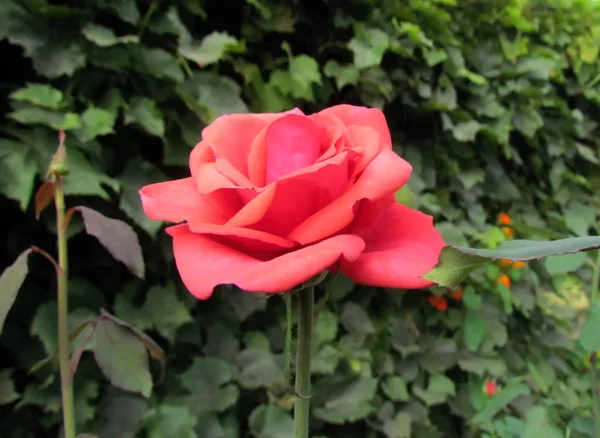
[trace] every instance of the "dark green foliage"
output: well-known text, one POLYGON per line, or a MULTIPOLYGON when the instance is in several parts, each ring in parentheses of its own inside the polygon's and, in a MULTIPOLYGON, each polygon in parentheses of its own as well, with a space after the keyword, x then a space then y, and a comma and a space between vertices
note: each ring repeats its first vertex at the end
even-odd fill
MULTIPOLYGON (((198 1, 85 0, 79 1, 3 0, 0 9, 1 94, 0 201, 4 230, 0 235, 0 264, 4 269, 32 244, 53 253, 55 223, 49 207, 36 222, 33 199, 56 147, 56 130, 66 130, 70 172, 66 184, 68 206, 85 205, 136 226, 146 263, 145 281, 134 277, 93 238, 84 234, 82 221, 75 214, 70 234, 72 327, 103 308, 125 321, 150 333, 167 350, 164 372, 152 362, 154 387, 150 400, 109 387, 91 353, 83 353, 74 384, 79 430, 103 437, 287 437, 293 398, 280 387, 284 332, 284 302, 223 287, 207 302, 198 302, 185 291, 175 271, 169 238, 142 213, 136 190, 145 184, 187 175, 187 158, 203 127, 225 112, 278 111, 298 106, 309 113, 342 102, 384 108, 398 152, 414 166, 409 186, 397 194, 399 200, 433 215, 449 243, 493 249, 507 239, 495 222, 498 211, 510 213, 518 238, 541 239, 598 234, 598 152, 600 15, 593 0, 414 0, 198 1)), ((432 291, 390 291, 354 286, 342 277, 336 278, 317 324, 314 364, 313 437, 519 437, 590 436, 591 392, 586 370, 588 351, 598 346, 597 333, 584 325, 580 344, 576 341, 587 310, 591 270, 588 263, 569 261, 569 269, 553 261, 519 269, 491 265, 468 278, 461 301, 451 301, 447 312, 437 312, 425 299, 432 291), (497 397, 488 400, 481 386, 492 378, 502 387, 497 397), (503 271, 513 279, 510 291, 496 281, 503 271)), ((41 257, 31 257, 26 280, 5 323, 0 341, 0 429, 5 437, 57 436, 60 420, 59 386, 49 365, 29 375, 28 368, 55 350, 54 274, 41 257)), ((131 382, 134 390, 147 394, 150 375, 131 382)), ((116 381, 126 380, 114 356, 108 364, 116 381)), ((112 322, 111 329, 132 337, 112 322)))

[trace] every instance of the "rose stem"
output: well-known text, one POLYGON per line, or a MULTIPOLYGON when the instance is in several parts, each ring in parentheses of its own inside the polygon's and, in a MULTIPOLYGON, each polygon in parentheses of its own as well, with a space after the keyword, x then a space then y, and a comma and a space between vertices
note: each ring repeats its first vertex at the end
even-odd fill
POLYGON ((63 183, 60 175, 55 174, 55 193, 56 221, 58 241, 58 249, 59 265, 60 269, 57 273, 58 293, 58 348, 61 382, 62 404, 64 428, 64 438, 76 438, 76 430, 74 412, 74 402, 72 381, 73 377, 71 371, 69 355, 68 313, 68 260, 66 231, 64 226, 65 220, 65 208, 63 183))
POLYGON ((314 287, 312 286, 303 290, 298 293, 298 317, 296 371, 295 380, 295 389, 296 395, 294 412, 295 416, 294 422, 295 438, 308 438, 309 424, 310 373, 311 357, 311 346, 313 326, 314 287))
POLYGON ((286 388, 288 388, 290 383, 290 367, 292 352, 292 331, 293 327, 292 304, 292 293, 287 292, 282 296, 285 302, 286 312, 286 333, 285 337, 284 360, 284 367, 283 371, 286 388))
MULTIPOLYGON (((595 426, 595 436, 600 437, 600 398, 598 384, 598 377, 597 373, 598 363, 597 352, 593 352, 591 359, 590 376, 592 388, 594 420, 595 426)), ((593 270, 593 277, 590 295, 590 308, 594 305, 597 299, 600 276, 600 250, 596 253, 596 258, 593 270)))

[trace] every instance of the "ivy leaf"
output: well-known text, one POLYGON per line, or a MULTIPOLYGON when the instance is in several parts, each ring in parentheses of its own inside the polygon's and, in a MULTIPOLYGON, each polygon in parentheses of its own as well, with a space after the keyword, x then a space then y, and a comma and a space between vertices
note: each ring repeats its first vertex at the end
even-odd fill
POLYGON ((139 195, 139 188, 152 183, 165 181, 168 178, 163 173, 147 161, 137 158, 128 162, 119 179, 122 183, 122 191, 119 206, 133 221, 146 231, 153 237, 162 226, 162 222, 151 220, 146 216, 143 210, 139 195))
POLYGON ((468 310, 465 316, 464 324, 462 328, 463 332, 463 340, 467 348, 471 351, 476 351, 485 337, 487 327, 486 320, 482 313, 474 310, 468 310))
POLYGON ((129 35, 121 37, 117 37, 112 30, 103 26, 91 23, 87 23, 82 29, 82 32, 86 39, 100 47, 108 47, 120 44, 139 43, 139 37, 134 35, 129 35))
POLYGON ((112 11, 120 18, 124 21, 128 23, 133 25, 137 24, 141 16, 136 4, 135 0, 121 0, 117 2, 110 0, 97 0, 96 4, 101 8, 112 11))
POLYGON ((319 381, 316 385, 320 390, 314 394, 314 415, 318 418, 324 421, 335 424, 342 424, 348 422, 354 422, 367 416, 375 409, 371 402, 375 394, 377 387, 377 379, 375 378, 362 376, 358 377, 350 376, 345 377, 337 377, 333 378, 329 377, 323 381, 319 381))
POLYGON ((528 411, 525 416, 525 425, 524 430, 521 435, 521 438, 536 438, 540 437, 549 438, 562 438, 564 435, 559 428, 552 424, 548 410, 545 406, 535 406, 528 411))
POLYGON ((184 80, 184 75, 179 60, 170 53, 162 49, 156 48, 139 47, 133 54, 137 68, 147 74, 160 79, 169 79, 179 83, 184 80))
POLYGON ((287 411, 277 406, 271 404, 267 405, 263 404, 254 409, 250 415, 249 420, 249 425, 253 435, 257 438, 293 438, 294 434, 294 423, 292 418, 287 411))
POLYGON ((245 44, 226 33, 215 31, 205 37, 199 44, 196 42, 186 42, 179 47, 179 53, 186 58, 195 62, 202 67, 218 62, 229 52, 235 52, 240 53, 245 51, 245 44))
POLYGON ((137 235, 129 225, 119 220, 108 218, 96 211, 87 207, 80 206, 73 209, 80 212, 83 218, 85 228, 87 233, 97 238, 113 257, 127 266, 132 273, 138 277, 143 279, 145 269, 143 257, 137 235))
POLYGON ((15 388, 14 383, 11 378, 12 369, 5 369, 0 372, 0 406, 12 403, 19 398, 19 394, 17 393, 15 388))
POLYGON ((0 192, 5 196, 18 202, 22 210, 26 209, 32 194, 33 189, 37 172, 37 167, 28 154, 22 152, 24 145, 8 140, 0 140, 0 192))
POLYGON ((364 69, 372 67, 379 66, 382 60, 384 54, 389 47, 390 42, 388 34, 379 29, 369 29, 359 36, 353 38, 348 44, 348 48, 354 53, 354 65, 359 69, 364 69))
POLYGON ((148 438, 162 438, 170 436, 181 438, 198 438, 195 430, 197 422, 196 416, 191 413, 186 406, 164 403, 159 406, 149 411, 146 422, 146 429, 148 434, 148 438))
POLYGON ((276 362, 275 357, 272 352, 256 349, 244 349, 236 357, 235 361, 238 367, 239 373, 239 379, 242 386, 249 389, 255 389, 260 387, 264 387, 268 388, 275 384, 279 383, 284 380, 281 366, 276 362))
POLYGON ((81 142, 89 141, 99 136, 114 133, 113 129, 118 113, 99 108, 90 107, 82 114, 81 118, 82 126, 74 132, 81 142))
POLYGON ((141 330, 155 329, 163 336, 172 342, 175 340, 175 333, 179 327, 193 321, 188 306, 181 300, 177 296, 175 288, 171 283, 165 287, 158 285, 151 287, 147 295, 143 305, 139 308, 131 304, 131 297, 127 294, 119 294, 116 299, 115 306, 115 312, 119 318, 129 321, 135 326, 141 330))
POLYGON ((102 438, 105 437, 112 437, 133 438, 138 435, 138 431, 148 411, 148 400, 136 394, 122 391, 110 385, 99 403, 98 410, 98 436, 102 438))
POLYGON ((129 330, 106 318, 101 318, 97 323, 92 338, 94 355, 99 366, 107 378, 114 386, 149 397, 152 389, 152 379, 149 369, 148 356, 144 344, 129 330))
POLYGON ((23 124, 36 124, 48 126, 56 130, 66 131, 76 129, 81 127, 81 120, 78 114, 72 113, 65 113, 47 109, 35 107, 25 107, 16 110, 9 114, 9 117, 23 124))
POLYGON ((464 142, 474 141, 478 132, 481 130, 482 126, 480 123, 474 120, 470 120, 465 122, 461 122, 454 125, 452 129, 452 133, 455 139, 459 141, 464 142))
POLYGON ((600 326, 600 303, 597 303, 590 307, 587 319, 581 328, 579 341, 581 345, 589 354, 600 350, 600 330, 598 329, 600 326))
POLYGON ((205 123, 209 123, 221 115, 233 113, 247 113, 248 109, 245 103, 241 100, 240 96, 241 90, 238 84, 229 78, 208 72, 196 72, 190 77, 176 90, 188 107, 198 115, 205 123))
POLYGON ((402 377, 398 376, 390 376, 385 379, 382 383, 382 389, 384 393, 388 396, 390 400, 395 401, 407 401, 411 398, 408 393, 406 382, 402 377))
POLYGON ((196 357, 190 367, 184 372, 179 377, 181 384, 191 395, 188 396, 189 405, 192 411, 196 413, 207 412, 222 412, 234 405, 239 397, 239 390, 236 384, 231 383, 233 378, 233 370, 230 364, 220 359, 209 357, 196 357))
POLYGON ((575 271, 580 268, 584 264, 587 257, 585 253, 568 254, 559 256, 552 256, 545 259, 544 266, 550 275, 556 275, 575 271))
POLYGON ((31 104, 51 109, 59 109, 63 104, 64 100, 64 96, 62 92, 46 84, 34 83, 28 83, 26 87, 13 92, 10 96, 11 99, 19 101, 23 101, 31 103, 31 104))
POLYGON ((354 333, 369 334, 375 332, 375 329, 367 313, 363 307, 351 302, 347 302, 343 307, 340 320, 345 329, 349 332, 354 333))
POLYGON ((445 402, 448 397, 456 395, 456 392, 454 382, 444 375, 438 374, 431 377, 426 390, 424 390, 416 385, 412 387, 413 392, 417 397, 421 399, 429 406, 440 404, 445 402))
POLYGON ((341 90, 344 86, 349 85, 354 85, 358 82, 359 78, 359 72, 355 65, 350 64, 348 65, 340 65, 337 61, 333 60, 329 60, 326 64, 324 68, 324 74, 328 77, 334 78, 338 89, 341 90))
POLYGON ((32 251, 31 249, 27 249, 17 257, 13 264, 6 268, 0 277, 0 334, 3 330, 3 326, 7 316, 28 273, 28 257, 32 251))
POLYGON ((164 135, 165 127, 162 113, 156 105, 154 101, 145 97, 134 98, 130 105, 130 109, 125 114, 125 124, 135 123, 142 127, 147 133, 160 137, 164 135))
POLYGON ((543 126, 543 119, 536 109, 529 107, 519 107, 514 113, 512 122, 513 122, 514 127, 524 135, 529 138, 533 137, 538 130, 543 126))

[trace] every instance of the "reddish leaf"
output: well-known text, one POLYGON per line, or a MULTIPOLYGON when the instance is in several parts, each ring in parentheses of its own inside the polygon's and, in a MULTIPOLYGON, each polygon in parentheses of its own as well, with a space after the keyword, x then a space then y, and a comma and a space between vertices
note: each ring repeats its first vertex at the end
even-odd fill
POLYGON ((109 218, 94 210, 83 206, 75 207, 82 215, 85 228, 88 234, 92 235, 97 238, 113 257, 126 265, 133 274, 140 278, 144 279, 145 267, 142 252, 137 235, 129 225, 122 221, 109 218))
POLYGON ((54 181, 48 180, 41 185, 36 194, 35 199, 35 213, 36 219, 38 219, 42 211, 49 206, 54 197, 54 181))

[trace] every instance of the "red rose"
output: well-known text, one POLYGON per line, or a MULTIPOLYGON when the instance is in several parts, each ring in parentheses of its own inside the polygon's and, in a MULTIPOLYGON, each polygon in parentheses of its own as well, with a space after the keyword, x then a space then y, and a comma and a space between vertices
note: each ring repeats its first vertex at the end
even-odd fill
POLYGON ((394 193, 408 181, 412 167, 393 152, 389 130, 383 113, 377 109, 340 105, 309 116, 297 110, 276 114, 234 114, 220 117, 202 131, 202 141, 191 151, 190 162, 191 177, 147 186, 140 191, 145 213, 152 219, 183 223, 166 229, 173 238, 176 263, 183 281, 192 294, 201 299, 208 298, 218 284, 235 284, 246 291, 283 293, 326 269, 339 269, 356 282, 368 285, 401 288, 420 288, 432 284, 420 278, 436 264, 444 242, 433 226, 431 217, 395 202, 394 193))

